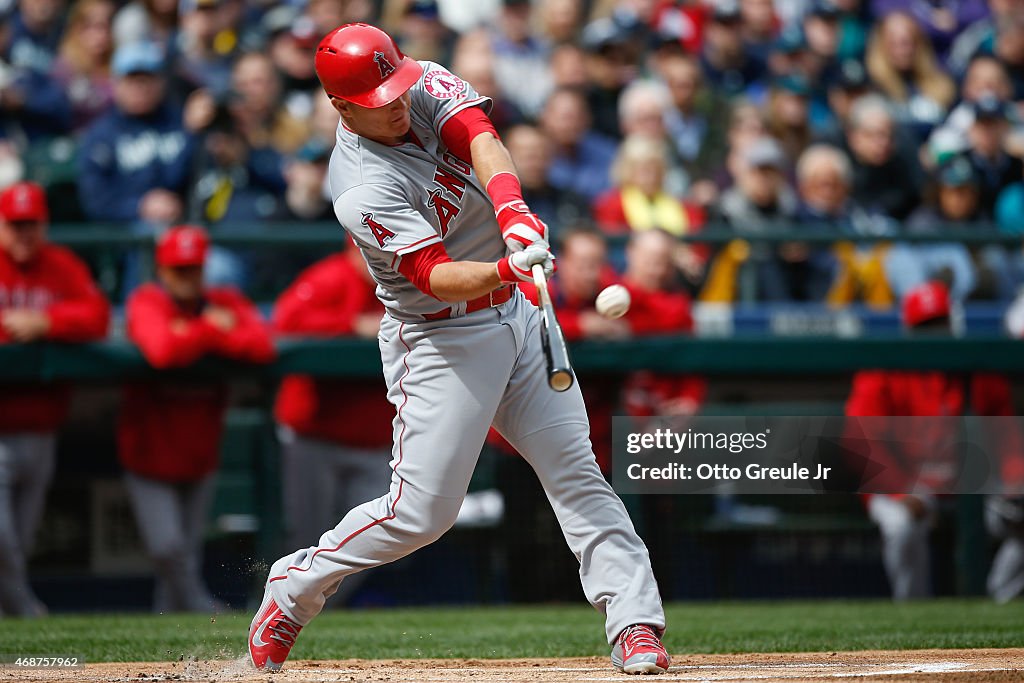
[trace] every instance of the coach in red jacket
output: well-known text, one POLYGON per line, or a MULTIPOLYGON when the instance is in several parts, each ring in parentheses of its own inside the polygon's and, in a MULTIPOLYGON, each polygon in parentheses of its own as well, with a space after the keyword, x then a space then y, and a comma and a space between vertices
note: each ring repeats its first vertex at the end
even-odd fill
MULTIPOLYGON (((303 375, 291 375, 283 379, 274 409, 282 445, 283 497, 288 547, 315 546, 323 530, 331 527, 348 510, 387 491, 390 484, 393 407, 388 401, 381 378, 353 379, 320 379, 303 375)), ((328 257, 305 270, 277 300, 272 317, 277 334, 322 338, 351 336, 376 339, 384 309, 375 294, 375 285, 358 250, 350 244, 345 251, 328 257)))
MULTIPOLYGON (((863 436, 871 440, 871 460, 881 465, 881 474, 872 481, 881 489, 903 492, 897 495, 867 495, 868 516, 880 527, 883 543, 883 559, 894 599, 903 600, 931 595, 928 538, 935 511, 935 499, 931 492, 950 488, 960 454, 951 448, 959 439, 946 420, 918 426, 914 441, 897 450, 886 445, 901 442, 897 421, 862 422, 863 436)), ((846 405, 847 416, 958 416, 968 414, 983 416, 1014 416, 1009 379, 993 373, 952 373, 936 371, 904 371, 864 370, 854 375, 852 391, 846 405)), ((916 333, 950 334, 950 297, 945 285, 931 281, 910 291, 903 303, 903 324, 916 333)), ((1024 480, 1024 441, 1016 427, 1009 427, 998 435, 1003 485, 1019 486, 1024 480)))
MULTIPOLYGON (((140 531, 157 572, 156 611, 209 611, 215 604, 201 577, 201 550, 204 527, 213 490, 224 417, 228 403, 227 385, 223 384, 170 379, 125 386, 118 428, 119 453, 140 531)), ((154 368, 167 369, 185 367, 208 355, 255 363, 268 363, 275 355, 268 330, 255 307, 240 293, 230 288, 204 288, 203 270, 209 238, 200 227, 180 226, 168 230, 160 239, 156 251, 158 282, 140 286, 129 298, 126 309, 127 334, 154 368)))
MULTIPOLYGON (((43 188, 23 181, 0 193, 0 344, 27 343, 36 341, 87 342, 105 336, 109 322, 109 306, 93 281, 85 264, 67 249, 47 243, 48 209, 43 188)), ((38 617, 46 610, 35 597, 27 581, 26 564, 54 468, 56 431, 65 418, 69 400, 69 387, 53 384, 0 384, 0 614, 38 617)))

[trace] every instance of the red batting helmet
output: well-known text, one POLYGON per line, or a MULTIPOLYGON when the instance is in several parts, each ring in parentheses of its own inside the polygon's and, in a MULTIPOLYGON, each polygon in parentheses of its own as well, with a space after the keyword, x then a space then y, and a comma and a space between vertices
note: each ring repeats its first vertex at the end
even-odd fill
POLYGON ((906 326, 913 327, 932 320, 949 317, 951 308, 949 293, 945 285, 936 281, 931 281, 920 285, 912 289, 907 295, 903 303, 903 321, 906 326))
POLYGON ((405 56, 391 37, 379 28, 363 23, 349 23, 336 28, 321 40, 315 54, 315 70, 327 94, 363 107, 378 108, 391 103, 407 91, 422 75, 423 67, 415 60, 405 56))

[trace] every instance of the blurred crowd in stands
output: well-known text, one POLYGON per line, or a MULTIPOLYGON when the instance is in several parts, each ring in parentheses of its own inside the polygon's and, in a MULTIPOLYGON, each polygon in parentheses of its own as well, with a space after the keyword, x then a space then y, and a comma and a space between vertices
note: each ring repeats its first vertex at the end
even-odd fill
MULTIPOLYGON (((591 225, 607 236, 659 228, 677 237, 724 224, 738 240, 715 248, 678 246, 673 256, 679 286, 707 301, 810 301, 890 307, 915 285, 939 276, 958 299, 1011 300, 1024 277, 1020 246, 900 243, 900 234, 940 233, 943 224, 1024 234, 1024 8, 1018 0, 485 0, 293 0, 289 3, 258 0, 7 0, 0 38, 0 187, 23 176, 43 182, 51 196, 55 221, 85 220, 150 234, 185 221, 219 231, 284 222, 334 220, 324 181, 338 117, 316 82, 311 54, 321 35, 345 21, 372 21, 390 31, 410 56, 442 62, 494 101, 492 115, 523 176, 526 199, 558 235, 581 225, 591 225), (870 247, 799 242, 800 234, 833 237, 877 236, 894 240, 870 247), (772 246, 748 241, 779 228, 792 232, 794 240, 772 246)), ((213 250, 210 281, 247 286, 276 265, 272 256, 213 250)), ((611 260, 619 270, 625 265, 618 251, 611 260)))

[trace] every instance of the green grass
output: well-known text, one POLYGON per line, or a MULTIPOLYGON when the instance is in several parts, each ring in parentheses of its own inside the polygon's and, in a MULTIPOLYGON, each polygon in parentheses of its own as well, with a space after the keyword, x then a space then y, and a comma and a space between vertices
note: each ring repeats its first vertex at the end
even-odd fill
MULTIPOLYGON (((720 653, 942 648, 1024 647, 1024 601, 1000 607, 984 600, 938 600, 898 606, 882 601, 822 601, 671 604, 667 609, 670 628, 666 641, 671 653, 720 653)), ((334 611, 323 614, 303 632, 293 653, 293 658, 558 657, 606 655, 601 616, 584 606, 544 606, 540 607, 334 611)), ((128 615, 60 616, 37 621, 0 620, 2 653, 77 654, 89 661, 157 661, 193 656, 200 658, 228 658, 242 656, 250 614, 235 613, 217 617, 128 615)))

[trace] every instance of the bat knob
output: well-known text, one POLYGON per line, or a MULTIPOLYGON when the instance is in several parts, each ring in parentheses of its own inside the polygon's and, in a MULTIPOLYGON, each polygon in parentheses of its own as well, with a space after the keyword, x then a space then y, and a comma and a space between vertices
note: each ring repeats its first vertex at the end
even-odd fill
POLYGON ((558 392, 563 392, 568 390, 573 385, 573 374, 568 371, 559 371, 549 375, 549 386, 554 390, 558 392))

